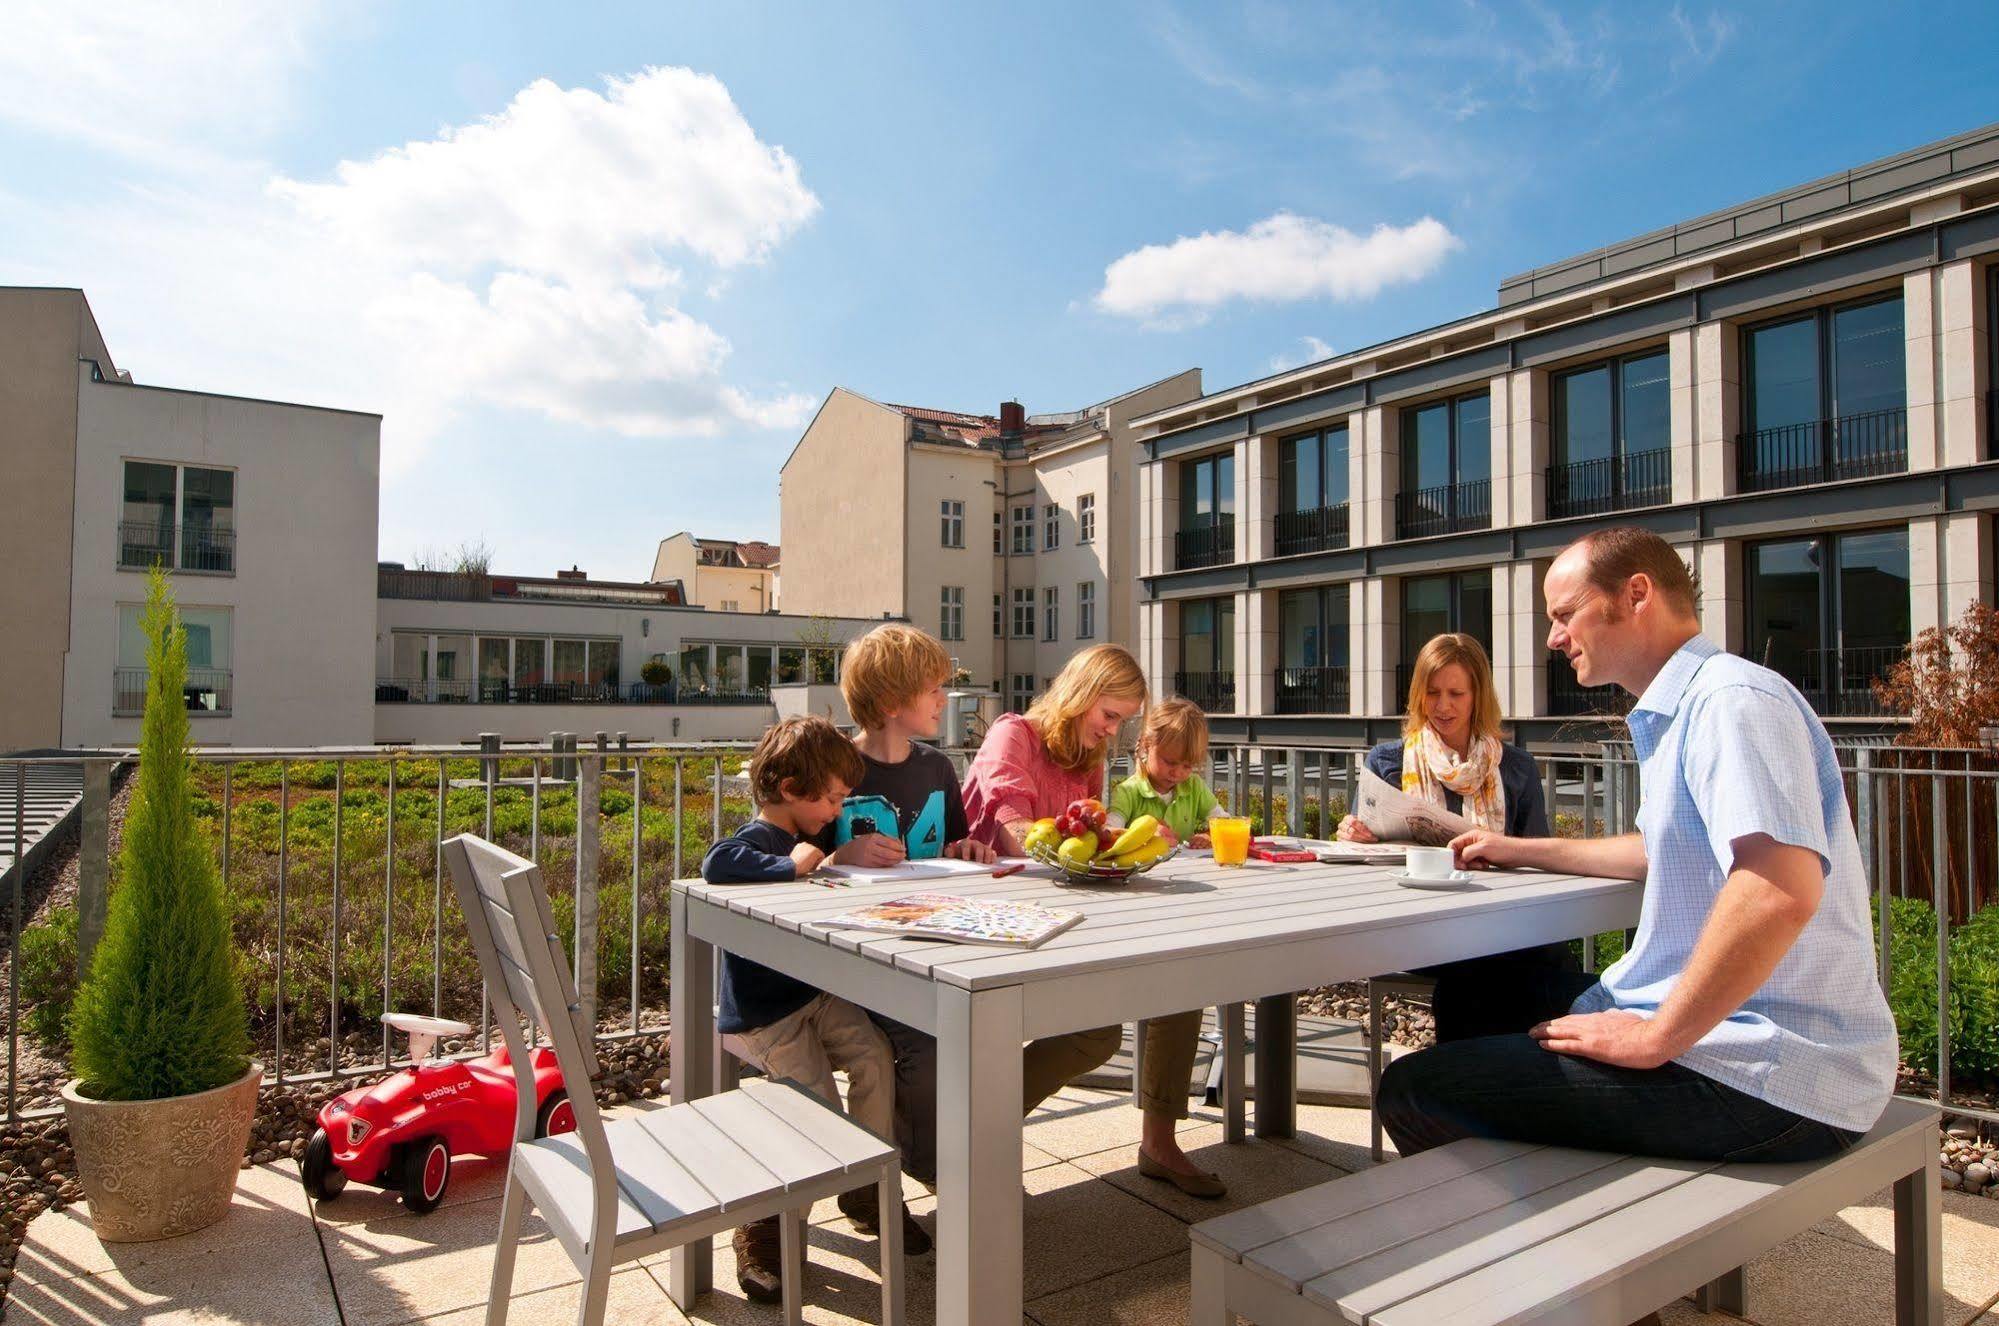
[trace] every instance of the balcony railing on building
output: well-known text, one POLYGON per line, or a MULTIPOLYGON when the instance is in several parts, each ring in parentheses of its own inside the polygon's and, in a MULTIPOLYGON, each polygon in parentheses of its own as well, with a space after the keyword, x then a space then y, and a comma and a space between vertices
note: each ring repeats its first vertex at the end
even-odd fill
POLYGON ((1408 539, 1491 528, 1491 484, 1489 479, 1401 492, 1396 498, 1397 538, 1408 539))
POLYGON ((1880 646, 1805 650, 1801 657, 1770 659, 1769 666, 1788 678, 1823 717, 1880 717, 1888 712, 1873 692, 1873 682, 1886 677, 1892 666, 1908 657, 1906 646, 1880 646))
POLYGON ((1350 712, 1350 675, 1347 667, 1315 666, 1280 668, 1276 681, 1276 707, 1279 714, 1324 713, 1337 714, 1350 712))
POLYGON ((1738 470, 1740 491, 1753 492, 1842 480, 1900 473, 1907 470, 1907 412, 1901 407, 1759 430, 1738 436, 1738 470))
POLYGON ((1629 713, 1634 697, 1617 685, 1585 686, 1580 683, 1566 654, 1551 652, 1548 663, 1548 712, 1553 717, 1620 717, 1629 713))
POLYGON ((1547 511, 1550 518, 1595 515, 1668 503, 1671 499, 1671 453, 1668 447, 1550 467, 1547 473, 1547 511))
POLYGON ((1279 512, 1275 519, 1275 555, 1282 556, 1310 552, 1345 549, 1350 544, 1350 520, 1348 503, 1339 504, 1305 510, 1279 512))
POLYGON ((513 682, 501 679, 434 679, 390 676, 376 679, 375 696, 376 703, 512 704, 725 705, 767 704, 771 701, 768 686, 682 687, 675 683, 560 681, 513 682))
POLYGON ((1235 706, 1235 674, 1231 672, 1175 672, 1174 677, 1174 689, 1181 696, 1195 703, 1206 713, 1233 713, 1235 706))
MULTIPOLYGON (((185 706, 190 713, 230 714, 232 705, 232 671, 225 669, 189 668, 184 689, 185 706)), ((141 716, 144 711, 147 693, 147 668, 115 668, 113 707, 114 716, 128 717, 141 716)))
POLYGON ((157 563, 167 569, 218 574, 233 574, 235 569, 235 533, 234 529, 206 524, 177 526, 155 521, 123 521, 119 523, 118 565, 123 568, 147 568, 157 563))
POLYGON ((1227 564, 1235 559, 1235 529, 1232 521, 1218 521, 1181 529, 1175 532, 1175 569, 1189 569, 1227 564))

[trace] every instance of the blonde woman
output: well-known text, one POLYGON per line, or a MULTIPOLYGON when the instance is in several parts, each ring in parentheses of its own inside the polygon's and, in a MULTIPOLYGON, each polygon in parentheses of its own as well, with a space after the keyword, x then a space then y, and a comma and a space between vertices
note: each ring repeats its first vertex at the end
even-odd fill
MULTIPOLYGON (((1366 757, 1369 771, 1410 795, 1438 805, 1480 827, 1516 837, 1547 837, 1549 828, 1540 772, 1531 754, 1502 741, 1500 704, 1487 655, 1474 636, 1453 632, 1432 637, 1418 654, 1408 694, 1403 738, 1377 744, 1366 757)), ((1438 980, 1433 1010, 1439 1042, 1480 1036, 1509 1023, 1509 1010, 1554 971, 1572 971, 1579 967, 1565 944, 1555 944, 1426 969, 1438 980)), ((1349 841, 1376 841, 1368 827, 1350 815, 1341 822, 1336 836, 1349 841)))
MULTIPOLYGON (((1036 820, 1057 815, 1075 800, 1101 796, 1105 760, 1120 728, 1142 710, 1149 694, 1139 663, 1122 647, 1104 644, 1076 653, 1024 716, 1008 714, 995 721, 967 771, 963 791, 970 836, 1009 856, 1022 855, 1021 841, 1036 820)), ((1227 1191, 1220 1179, 1197 1168, 1178 1146, 1175 1125, 1185 1114, 1200 1017, 1199 1010, 1148 1021, 1144 1080, 1140 1085, 1145 1107, 1138 1170, 1198 1198, 1220 1198, 1227 1191)), ((1024 1112, 1029 1112, 1066 1083, 1107 1063, 1121 1045, 1122 1027, 1112 1026, 1034 1041, 1026 1047, 1023 1066, 1024 1112)))

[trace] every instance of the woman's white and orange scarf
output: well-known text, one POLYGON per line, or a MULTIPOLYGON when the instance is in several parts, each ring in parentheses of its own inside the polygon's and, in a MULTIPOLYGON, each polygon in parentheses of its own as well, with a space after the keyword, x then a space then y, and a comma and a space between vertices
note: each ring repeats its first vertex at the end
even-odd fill
POLYGON ((1474 737, 1467 758, 1462 758, 1426 724, 1404 740, 1402 791, 1440 807, 1446 806, 1445 790, 1458 793, 1462 800, 1461 814, 1479 827, 1506 832, 1506 801, 1499 773, 1503 744, 1492 736, 1474 737))

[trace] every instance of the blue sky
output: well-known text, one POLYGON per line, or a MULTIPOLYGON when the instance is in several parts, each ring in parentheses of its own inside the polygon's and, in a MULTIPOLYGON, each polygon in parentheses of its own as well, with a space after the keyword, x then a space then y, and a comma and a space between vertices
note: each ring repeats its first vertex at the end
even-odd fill
POLYGON ((1998 119, 1999 10, 1939 4, 1897 15, 1871 4, 1424 4, 588 5, 211 0, 185 14, 14 0, 0 66, 0 282, 84 287, 119 363, 147 382, 375 410, 384 413, 383 556, 485 540, 501 569, 540 574, 575 562, 598 577, 641 577, 665 533, 777 538, 776 470, 817 401, 836 384, 883 399, 984 411, 1015 395, 1032 411, 1068 409, 1197 364, 1210 390, 1490 307, 1502 276, 1998 119))

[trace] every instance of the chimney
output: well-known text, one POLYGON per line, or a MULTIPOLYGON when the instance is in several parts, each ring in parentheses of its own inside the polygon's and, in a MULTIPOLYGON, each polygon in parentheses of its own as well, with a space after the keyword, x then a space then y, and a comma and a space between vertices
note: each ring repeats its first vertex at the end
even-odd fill
POLYGON ((1024 433, 1025 425, 1025 412, 1021 403, 1009 400, 1001 403, 999 412, 1000 430, 1004 437, 1018 437, 1024 433))
POLYGON ((568 570, 557 570, 556 579, 563 581, 587 581, 587 573, 583 572, 574 565, 568 570))

